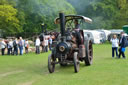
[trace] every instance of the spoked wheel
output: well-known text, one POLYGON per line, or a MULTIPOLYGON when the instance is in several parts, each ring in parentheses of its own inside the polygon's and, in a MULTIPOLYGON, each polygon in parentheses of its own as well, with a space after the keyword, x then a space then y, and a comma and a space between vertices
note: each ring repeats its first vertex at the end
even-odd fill
POLYGON ((74 54, 74 59, 73 57, 74 63, 74 68, 76 74, 79 70, 79 61, 77 56, 78 54, 76 51, 74 54))
POLYGON ((85 42, 86 50, 86 54, 85 61, 85 65, 89 66, 90 65, 92 64, 93 54, 93 50, 92 41, 91 40, 87 40, 86 44, 85 42))
POLYGON ((55 68, 55 59, 54 61, 53 57, 51 53, 48 58, 48 69, 50 73, 53 73, 55 68))

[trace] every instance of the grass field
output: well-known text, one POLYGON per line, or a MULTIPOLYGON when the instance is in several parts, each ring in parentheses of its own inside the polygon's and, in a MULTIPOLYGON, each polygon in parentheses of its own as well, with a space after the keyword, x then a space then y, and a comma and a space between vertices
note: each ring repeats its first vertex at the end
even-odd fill
MULTIPOLYGON (((65 67, 61 67, 58 65, 56 65, 56 68, 54 73, 50 75, 47 69, 47 59, 50 52, 37 55, 35 53, 25 54, 22 56, 0 56, 0 85, 128 85, 128 59, 112 59, 111 56, 111 45, 106 44, 104 45, 94 45, 94 55, 93 64, 90 66, 84 66, 84 63, 81 63, 80 66, 80 70, 78 73, 74 73, 74 68, 72 65, 65 67)), ((126 54, 127 58, 128 56, 128 51, 126 54)))

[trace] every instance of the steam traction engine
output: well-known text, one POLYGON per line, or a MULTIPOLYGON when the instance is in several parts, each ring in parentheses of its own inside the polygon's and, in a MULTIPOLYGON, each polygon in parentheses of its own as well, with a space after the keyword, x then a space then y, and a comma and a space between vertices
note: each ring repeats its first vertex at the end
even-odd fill
POLYGON ((85 35, 84 34, 83 30, 74 29, 72 26, 73 25, 75 25, 71 23, 75 20, 79 20, 84 21, 90 23, 92 22, 92 20, 86 17, 77 15, 68 15, 66 16, 62 13, 60 13, 58 18, 55 19, 55 24, 60 24, 60 28, 61 32, 57 39, 58 39, 57 41, 53 42, 53 44, 52 53, 49 55, 48 60, 48 69, 50 73, 53 73, 55 69, 55 65, 58 64, 60 64, 60 66, 65 66, 69 64, 73 64, 74 66, 74 70, 76 74, 79 70, 79 67, 80 61, 84 61, 87 66, 92 64, 93 55, 93 51, 91 39, 90 41, 89 38, 85 35), (65 28, 67 24, 68 24, 68 28, 65 28), (70 25, 70 29, 69 27, 70 25))

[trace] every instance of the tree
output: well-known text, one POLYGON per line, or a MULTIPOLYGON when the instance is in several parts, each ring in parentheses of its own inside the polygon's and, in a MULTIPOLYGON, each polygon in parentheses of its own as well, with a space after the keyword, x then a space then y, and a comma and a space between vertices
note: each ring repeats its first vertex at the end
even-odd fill
POLYGON ((0 5, 0 29, 1 29, 5 32, 9 32, 7 33, 12 32, 10 33, 21 32, 22 31, 19 24, 19 21, 16 16, 17 16, 17 10, 16 9, 11 6, 13 5, 0 5))
POLYGON ((128 1, 126 0, 118 0, 117 6, 118 10, 118 16, 116 16, 115 20, 114 27, 118 27, 116 28, 121 29, 123 25, 127 25, 128 23, 128 8, 127 10, 128 6, 128 1))
POLYGON ((56 27, 54 24, 54 20, 58 15, 59 11, 63 11, 66 14, 75 14, 75 10, 66 0, 62 0, 60 3, 60 0, 17 0, 17 4, 16 7, 18 10, 18 12, 22 13, 21 12, 25 14, 22 14, 26 16, 21 16, 24 18, 18 17, 19 20, 21 18, 23 23, 25 23, 21 25, 23 25, 23 30, 26 32, 32 32, 30 33, 35 32, 42 32, 41 24, 43 23, 47 24, 47 26, 48 30, 52 30, 57 28, 56 27))
MULTIPOLYGON (((41 33, 42 31, 41 24, 43 23, 47 24, 47 26, 48 30, 52 30, 57 28, 55 24, 54 25, 54 20, 58 15, 59 12, 62 11, 66 14, 74 14, 76 13, 74 8, 73 8, 71 4, 70 4, 65 0, 59 1, 61 0, 0 0, 0 25, 1 25, 0 29, 2 29, 6 32, 10 34, 11 33, 21 32, 24 33, 28 33, 32 34, 33 33, 41 33)), ((18 33, 17 33, 18 35, 20 34, 18 33)))
POLYGON ((122 26, 128 23, 128 8, 127 10, 128 5, 128 1, 126 0, 66 0, 69 1, 76 9, 78 14, 79 14, 89 17, 93 19, 93 22, 91 26, 89 26, 89 28, 94 29, 102 29, 100 28, 109 29, 118 29, 122 28, 122 26), (81 10, 82 7, 82 12, 81 10), (78 2, 78 6, 77 4, 78 2))

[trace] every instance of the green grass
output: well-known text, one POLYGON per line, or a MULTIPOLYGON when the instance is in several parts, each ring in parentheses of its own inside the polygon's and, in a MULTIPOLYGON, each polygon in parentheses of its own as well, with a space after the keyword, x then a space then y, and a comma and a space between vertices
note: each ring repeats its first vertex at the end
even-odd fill
MULTIPOLYGON (((90 66, 84 66, 84 63, 81 63, 80 66, 80 70, 78 73, 74 73, 74 69, 73 65, 70 65, 66 67, 61 67, 58 65, 56 65, 56 68, 54 73, 50 75, 47 69, 47 59, 50 52, 37 55, 35 53, 25 54, 22 56, 0 56, 0 85, 127 85, 128 81, 128 59, 112 59, 111 56, 111 45, 107 44, 104 45, 94 45, 94 55, 93 64, 90 66)), ((126 54, 127 57, 128 53, 128 51, 126 54)))

